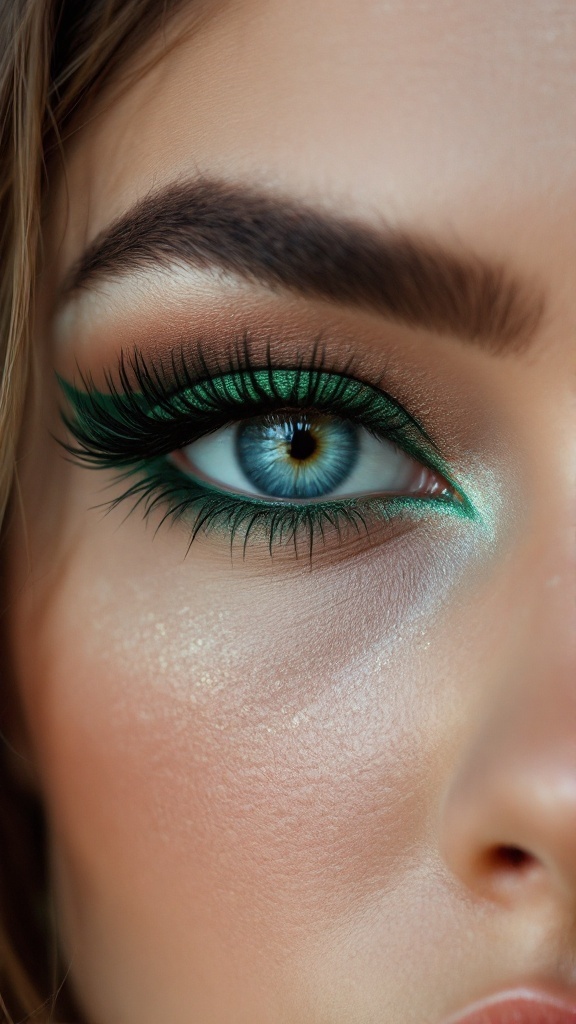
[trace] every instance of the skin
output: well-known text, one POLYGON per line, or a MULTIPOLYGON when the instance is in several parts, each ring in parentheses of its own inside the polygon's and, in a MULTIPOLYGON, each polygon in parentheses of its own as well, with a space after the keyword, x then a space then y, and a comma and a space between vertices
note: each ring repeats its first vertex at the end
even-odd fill
POLYGON ((343 0, 241 0, 221 7, 191 35, 179 21, 175 49, 129 87, 112 84, 66 148, 66 172, 54 167, 45 232, 46 258, 35 323, 38 368, 20 453, 20 511, 13 516, 9 571, 9 651, 24 716, 23 759, 48 811, 56 917, 71 977, 90 1024, 296 1024, 437 1024, 475 1000, 521 984, 556 992, 576 989, 576 843, 575 420, 576 12, 568 0, 348 3, 343 0), (334 535, 310 562, 255 542, 244 558, 215 533, 198 539, 187 554, 186 525, 155 527, 122 505, 106 517, 97 509, 106 475, 68 464, 49 431, 61 432, 53 371, 114 369, 121 345, 158 353, 197 333, 223 338, 249 327, 261 349, 269 336, 280 362, 323 330, 335 362, 352 350, 359 365, 420 417, 443 449, 456 479, 482 511, 481 524, 432 511, 406 529, 382 530, 340 547, 334 535), (260 185, 376 224, 386 219, 507 264, 546 290, 545 315, 524 352, 498 356, 437 332, 392 325, 378 315, 302 298, 214 274, 182 271, 110 283, 56 311, 57 287, 86 244, 152 186, 201 172, 234 182, 260 185))

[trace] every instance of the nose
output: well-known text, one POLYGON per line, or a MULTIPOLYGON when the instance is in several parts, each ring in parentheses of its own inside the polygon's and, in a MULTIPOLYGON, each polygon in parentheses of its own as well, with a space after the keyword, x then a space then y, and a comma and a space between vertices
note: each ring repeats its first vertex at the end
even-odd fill
POLYGON ((562 636, 548 624, 545 612, 525 620, 514 658, 491 660, 492 664, 508 663, 497 681, 487 680, 488 698, 477 706, 478 716, 469 729, 450 770, 442 801, 440 846, 445 862, 464 887, 478 897, 510 904, 544 896, 548 902, 553 901, 574 921, 576 914, 576 691, 575 624, 572 610, 562 636))

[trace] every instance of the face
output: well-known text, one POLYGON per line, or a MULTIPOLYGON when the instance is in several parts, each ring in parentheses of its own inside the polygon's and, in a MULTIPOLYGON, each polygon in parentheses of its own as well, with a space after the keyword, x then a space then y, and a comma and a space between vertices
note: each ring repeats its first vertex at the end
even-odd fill
POLYGON ((192 4, 169 27, 171 50, 126 84, 115 81, 86 116, 52 175, 35 328, 37 363, 20 453, 21 509, 12 527, 10 652, 26 722, 27 750, 48 817, 54 895, 64 955, 89 1024, 271 1024, 439 1024, 476 1001, 519 987, 559 997, 576 988, 576 719, 575 546, 576 11, 569 1, 435 3, 243 0, 219 7, 191 32, 192 4))

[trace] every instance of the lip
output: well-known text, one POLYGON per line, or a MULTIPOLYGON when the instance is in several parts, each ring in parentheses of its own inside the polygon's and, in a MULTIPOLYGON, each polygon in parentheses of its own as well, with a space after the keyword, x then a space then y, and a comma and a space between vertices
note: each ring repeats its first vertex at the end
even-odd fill
POLYGON ((543 994, 522 989, 497 995, 474 1004, 448 1020, 443 1024, 576 1024, 576 999, 568 1002, 543 994))

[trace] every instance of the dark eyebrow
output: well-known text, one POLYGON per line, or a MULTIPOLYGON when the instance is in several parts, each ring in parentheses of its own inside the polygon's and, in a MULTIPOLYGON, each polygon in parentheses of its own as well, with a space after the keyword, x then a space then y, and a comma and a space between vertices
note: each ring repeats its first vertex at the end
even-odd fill
POLYGON ((397 322, 450 334, 494 352, 523 349, 535 331, 543 311, 543 292, 509 272, 504 265, 488 262, 473 254, 453 252, 438 243, 398 229, 377 229, 362 222, 265 190, 201 178, 173 183, 144 197, 95 239, 72 268, 63 288, 64 298, 99 281, 153 269, 184 265, 200 269, 219 268, 245 279, 342 304, 367 308, 397 322))

